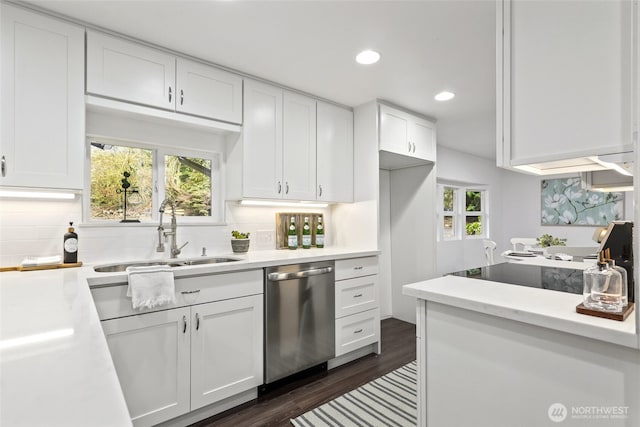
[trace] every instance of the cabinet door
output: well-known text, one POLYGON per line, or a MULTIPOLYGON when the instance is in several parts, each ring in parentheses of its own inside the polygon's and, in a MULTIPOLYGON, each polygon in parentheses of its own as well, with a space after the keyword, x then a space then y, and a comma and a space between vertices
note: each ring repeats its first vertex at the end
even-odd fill
POLYGON ((412 147, 412 156, 425 160, 436 161, 436 141, 435 126, 430 122, 415 117, 410 124, 410 128, 409 141, 412 147))
POLYGON ((176 90, 175 85, 175 57, 158 50, 96 32, 87 31, 87 92, 94 94, 150 106, 172 110, 175 109, 176 90))
POLYGON ((193 410, 258 386, 263 383, 263 295, 254 295, 195 306, 191 308, 192 317, 191 366, 191 409, 193 410))
POLYGON ((283 157, 282 144, 282 103, 283 93, 281 89, 251 80, 245 80, 244 95, 243 156, 243 196, 259 198, 282 198, 283 189, 282 172, 283 157))
POLYGON ((0 181, 1 185, 13 186, 82 189, 83 185, 84 139, 84 32, 82 28, 2 3, 1 7, 2 107, 2 131, 0 151, 3 165, 0 181))
POLYGON ((398 110, 392 108, 385 105, 380 105, 380 120, 379 149, 399 154, 410 155, 413 147, 409 144, 409 118, 407 114, 398 110))
POLYGON ((177 58, 177 88, 176 111, 182 112, 207 118, 241 124, 242 120, 242 80, 240 76, 199 63, 181 58, 177 58))
POLYGON ((102 325, 129 411, 135 426, 150 426, 183 414, 189 411, 190 351, 190 334, 189 329, 190 311, 188 307, 104 321, 102 325))
POLYGON ((283 122, 283 165, 284 191, 283 198, 297 200, 315 200, 316 196, 316 103, 314 99, 285 91, 284 95, 283 122))
POLYGON ((547 2, 507 0, 499 4, 503 21, 497 23, 504 32, 503 38, 498 40, 499 63, 504 64, 498 75, 498 166, 531 164, 633 150, 631 138, 632 132, 631 113, 633 106, 633 82, 639 70, 631 65, 633 45, 639 42, 634 38, 632 1, 567 1, 547 2))
POLYGON ((353 141, 353 112, 339 107, 322 102, 317 102, 317 200, 332 202, 353 202, 353 172, 354 168, 353 141))

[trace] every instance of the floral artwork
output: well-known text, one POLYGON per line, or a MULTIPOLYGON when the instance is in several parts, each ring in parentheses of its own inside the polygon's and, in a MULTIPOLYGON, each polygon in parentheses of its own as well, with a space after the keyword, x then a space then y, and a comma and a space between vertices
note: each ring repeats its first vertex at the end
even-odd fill
POLYGON ((567 178, 563 179, 556 179, 542 180, 541 195, 541 225, 572 225, 605 226, 612 221, 622 219, 624 210, 624 193, 598 192, 589 191, 583 188, 580 178, 567 178))

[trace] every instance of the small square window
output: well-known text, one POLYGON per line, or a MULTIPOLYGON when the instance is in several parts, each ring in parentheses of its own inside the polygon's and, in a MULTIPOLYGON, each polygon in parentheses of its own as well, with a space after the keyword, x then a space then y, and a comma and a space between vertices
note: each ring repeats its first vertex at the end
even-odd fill
POLYGON ((466 212, 482 212, 482 191, 466 191, 466 212))
POLYGON ((152 150, 92 142, 90 153, 90 220, 106 220, 123 219, 124 194, 123 183, 125 171, 129 176, 125 178, 130 185, 127 189, 128 196, 127 211, 127 217, 134 219, 151 219, 152 213, 152 188, 153 177, 152 150), (132 194, 135 189, 136 195, 132 194))
POLYGON ((466 225, 465 223, 466 231, 466 236, 479 236, 483 235, 481 216, 466 216, 466 225))
POLYGON ((454 220, 454 216, 444 216, 443 219, 443 237, 446 239, 450 239, 455 238, 457 234, 456 231, 456 225, 454 220))
POLYGON ((165 196, 175 202, 176 215, 182 216, 209 217, 212 215, 212 184, 211 180, 212 160, 199 158, 173 155, 165 155, 165 196))

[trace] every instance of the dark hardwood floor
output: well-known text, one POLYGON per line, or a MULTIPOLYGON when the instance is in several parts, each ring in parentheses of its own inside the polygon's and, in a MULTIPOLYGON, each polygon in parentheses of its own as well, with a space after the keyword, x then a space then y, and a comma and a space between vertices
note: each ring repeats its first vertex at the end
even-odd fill
POLYGON ((290 420, 370 381, 388 373, 414 360, 416 355, 415 325, 395 319, 386 319, 381 322, 382 352, 379 356, 372 354, 332 370, 297 380, 267 393, 254 400, 192 425, 197 427, 254 426, 291 426, 290 420))

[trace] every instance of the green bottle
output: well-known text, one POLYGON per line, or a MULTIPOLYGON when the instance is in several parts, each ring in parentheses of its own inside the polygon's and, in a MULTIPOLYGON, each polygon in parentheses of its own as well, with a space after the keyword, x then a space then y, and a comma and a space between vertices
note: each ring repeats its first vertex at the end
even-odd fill
POLYGON ((310 249, 311 247, 311 228, 309 224, 309 219, 308 217, 304 217, 304 223, 302 233, 302 245, 303 249, 310 249))
POLYGON ((324 228, 322 222, 322 216, 318 217, 318 222, 316 226, 316 247, 319 248, 323 248, 324 246, 324 228))
POLYGON ((288 245, 289 249, 293 250, 297 249, 298 243, 297 233, 297 229, 295 223, 295 218, 293 215, 290 220, 290 224, 288 232, 288 245))

